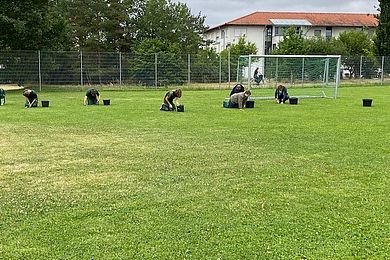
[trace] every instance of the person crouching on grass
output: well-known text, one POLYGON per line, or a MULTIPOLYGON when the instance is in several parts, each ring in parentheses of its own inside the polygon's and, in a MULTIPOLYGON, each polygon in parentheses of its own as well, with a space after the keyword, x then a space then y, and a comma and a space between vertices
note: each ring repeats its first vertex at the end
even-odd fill
POLYGON ((93 88, 92 89, 88 89, 85 95, 84 100, 84 105, 95 105, 99 104, 100 96, 99 91, 93 88))
POLYGON ((282 85, 278 85, 278 86, 275 91, 275 99, 278 104, 284 104, 286 100, 290 99, 289 98, 286 87, 282 85))
POLYGON ((244 91, 246 92, 242 92, 234 94, 230 96, 230 106, 233 107, 237 107, 241 109, 246 107, 246 103, 248 99, 251 94, 251 91, 249 90, 244 91))
POLYGON ((182 91, 179 87, 178 89, 171 91, 167 92, 164 97, 162 106, 161 106, 160 110, 169 111, 175 111, 177 106, 179 106, 179 99, 180 99, 182 95, 182 91))
POLYGON ((23 96, 24 96, 26 100, 25 104, 25 108, 30 108, 39 106, 38 105, 38 98, 37 93, 33 90, 29 89, 25 89, 23 92, 23 96))
POLYGON ((235 85, 231 91, 229 96, 231 96, 236 93, 244 92, 245 90, 244 86, 241 84, 239 83, 235 85))

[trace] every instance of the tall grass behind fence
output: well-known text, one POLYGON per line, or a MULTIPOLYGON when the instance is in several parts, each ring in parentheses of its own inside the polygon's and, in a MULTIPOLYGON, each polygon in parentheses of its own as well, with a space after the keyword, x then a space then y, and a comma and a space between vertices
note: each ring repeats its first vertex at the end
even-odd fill
MULTIPOLYGON (((102 52, 24 51, 0 51, 0 84, 8 84, 31 85, 48 87, 58 85, 110 85, 156 87, 165 87, 175 85, 218 87, 226 88, 237 81, 237 71, 238 57, 233 55, 225 57, 214 54, 191 54, 181 55, 169 53, 143 54, 102 52)), ((358 56, 356 57, 342 57, 341 80, 342 84, 390 84, 390 57, 368 57, 358 56)))

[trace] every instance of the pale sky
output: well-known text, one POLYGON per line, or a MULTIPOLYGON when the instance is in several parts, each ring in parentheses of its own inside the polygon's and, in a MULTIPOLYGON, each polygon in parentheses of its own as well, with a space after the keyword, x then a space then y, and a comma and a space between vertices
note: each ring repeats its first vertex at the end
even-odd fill
POLYGON ((200 11, 203 16, 206 16, 206 25, 211 27, 225 23, 236 18, 258 11, 277 11, 314 12, 336 12, 359 13, 378 13, 377 8, 379 4, 378 0, 256 0, 175 0, 172 1, 184 3, 191 9, 192 14, 198 14, 200 11))

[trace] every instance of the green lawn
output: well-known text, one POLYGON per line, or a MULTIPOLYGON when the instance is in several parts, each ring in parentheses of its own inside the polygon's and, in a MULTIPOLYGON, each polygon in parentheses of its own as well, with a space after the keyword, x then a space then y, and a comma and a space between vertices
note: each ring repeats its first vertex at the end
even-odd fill
MULTIPOLYGON (((50 100, 50 108, 23 109, 24 99, 20 91, 7 93, 7 104, 0 107, 0 259, 210 259, 390 259, 390 253, 390 87, 355 87, 339 89, 339 99, 300 99, 298 105, 279 105, 271 101, 256 101, 254 110, 222 109, 222 102, 229 90, 184 91, 182 101, 185 106, 185 114, 158 111, 165 91, 102 91, 102 98, 111 98, 111 106, 82 106, 83 92, 39 92, 39 100, 50 100), (362 97, 374 99, 372 107, 362 107, 362 97)), ((263 90, 255 90, 254 96, 264 95, 263 90)))

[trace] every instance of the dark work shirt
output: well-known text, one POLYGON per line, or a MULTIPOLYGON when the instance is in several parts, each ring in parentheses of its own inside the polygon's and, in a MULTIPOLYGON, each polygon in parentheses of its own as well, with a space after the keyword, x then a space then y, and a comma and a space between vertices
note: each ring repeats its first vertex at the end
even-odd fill
POLYGON ((176 92, 174 91, 170 91, 168 92, 167 92, 164 98, 164 102, 165 102, 165 98, 168 97, 167 100, 168 98, 169 103, 171 103, 172 105, 173 100, 177 97, 176 94, 176 92))
POLYGON ((31 90, 31 91, 27 97, 30 103, 35 99, 38 99, 37 94, 34 90, 31 90))
POLYGON ((244 87, 240 84, 238 84, 234 86, 230 93, 230 96, 236 93, 244 92, 245 91, 244 87))
POLYGON ((278 87, 275 91, 275 98, 283 98, 287 97, 288 93, 287 92, 287 88, 285 87, 281 88, 283 89, 278 89, 278 87))
POLYGON ((99 90, 93 89, 89 89, 86 93, 87 98, 90 99, 95 99, 100 95, 98 91, 99 90))

